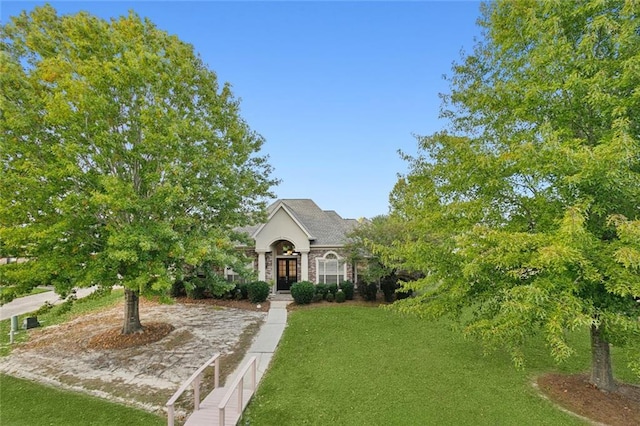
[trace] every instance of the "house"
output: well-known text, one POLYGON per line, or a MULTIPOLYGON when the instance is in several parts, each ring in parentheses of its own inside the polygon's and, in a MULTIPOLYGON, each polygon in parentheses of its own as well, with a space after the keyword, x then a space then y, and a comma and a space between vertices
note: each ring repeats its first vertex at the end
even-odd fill
MULTIPOLYGON (((257 271, 258 279, 273 283, 272 292, 289 291, 292 284, 301 281, 309 281, 316 283, 334 284, 347 280, 356 282, 356 268, 344 258, 343 248, 346 241, 346 236, 359 222, 354 219, 343 219, 334 211, 322 210, 316 203, 309 199, 281 199, 276 201, 267 208, 267 221, 261 224, 240 229, 249 235, 254 242, 254 247, 243 246, 247 254, 253 261, 250 266, 257 271)), ((233 281, 237 276, 232 270, 226 269, 227 279, 233 281)))

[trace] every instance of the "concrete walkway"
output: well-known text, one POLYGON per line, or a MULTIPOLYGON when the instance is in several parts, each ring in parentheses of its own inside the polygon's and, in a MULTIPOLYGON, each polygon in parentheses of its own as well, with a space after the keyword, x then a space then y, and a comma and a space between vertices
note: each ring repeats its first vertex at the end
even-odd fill
MULTIPOLYGON (((45 292, 17 298, 6 304, 0 306, 0 320, 11 318, 14 315, 21 315, 38 310, 41 306, 47 302, 54 304, 58 304, 63 301, 58 294, 52 291, 45 292)), ((81 298, 90 294, 95 290, 95 287, 76 289, 76 297, 81 298)))
POLYGON ((265 322, 261 327, 247 353, 234 372, 228 376, 225 384, 209 393, 200 404, 199 409, 191 413, 185 422, 185 426, 217 426, 221 423, 219 406, 223 400, 231 392, 233 397, 229 399, 225 409, 224 426, 231 426, 236 424, 254 393, 267 369, 286 326, 287 313, 286 306, 292 302, 291 295, 272 295, 270 299, 270 308, 265 322), (236 389, 236 380, 243 370, 251 361, 252 357, 256 357, 255 383, 246 375, 251 375, 250 371, 246 372, 242 389, 236 389), (242 391, 242 407, 239 406, 238 397, 240 391, 242 391))
POLYGON ((287 317, 287 307, 293 300, 290 295, 276 295, 270 299, 270 307, 266 321, 261 327, 251 346, 242 361, 234 372, 228 376, 226 384, 230 384, 236 377, 240 369, 246 365, 254 355, 257 359, 257 373, 256 382, 258 384, 267 369, 282 335, 286 325, 287 317))

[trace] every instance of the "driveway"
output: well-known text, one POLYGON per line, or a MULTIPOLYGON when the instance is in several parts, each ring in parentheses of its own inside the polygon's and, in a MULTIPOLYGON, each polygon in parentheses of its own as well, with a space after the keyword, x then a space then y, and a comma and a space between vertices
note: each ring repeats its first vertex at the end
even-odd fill
MULTIPOLYGON (((52 304, 57 304, 61 302, 60 296, 53 291, 49 291, 41 293, 17 298, 10 302, 0 306, 0 320, 11 318, 14 315, 21 315, 26 313, 35 311, 41 307, 44 303, 48 302, 52 304)), ((94 291, 95 287, 76 289, 76 297, 79 298, 85 297, 94 291)))

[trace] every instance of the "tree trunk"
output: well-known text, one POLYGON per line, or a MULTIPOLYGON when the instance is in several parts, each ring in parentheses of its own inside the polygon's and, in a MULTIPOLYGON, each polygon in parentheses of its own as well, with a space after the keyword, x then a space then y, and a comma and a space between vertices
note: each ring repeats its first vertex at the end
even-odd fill
POLYGON ((125 288, 125 303, 124 322, 122 330, 122 334, 130 334, 138 332, 142 330, 142 326, 140 322, 139 313, 139 296, 136 291, 125 288))
POLYGON ((610 392, 616 390, 616 384, 613 378, 609 342, 602 338, 600 329, 593 324, 591 327, 591 341, 592 363, 590 383, 597 387, 600 390, 610 392))

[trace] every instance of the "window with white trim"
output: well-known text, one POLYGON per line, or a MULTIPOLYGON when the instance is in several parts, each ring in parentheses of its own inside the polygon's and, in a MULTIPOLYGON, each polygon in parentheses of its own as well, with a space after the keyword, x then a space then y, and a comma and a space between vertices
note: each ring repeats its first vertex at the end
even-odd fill
MULTIPOLYGON (((242 276, 229 267, 225 267, 225 277, 228 282, 230 282, 240 284, 251 281, 246 278, 242 276)), ((249 263, 247 266, 248 269, 253 269, 253 263, 249 263)))
POLYGON ((328 252, 321 258, 316 258, 316 282, 326 284, 338 284, 346 280, 347 266, 344 260, 340 259, 336 253, 332 252, 328 252))

